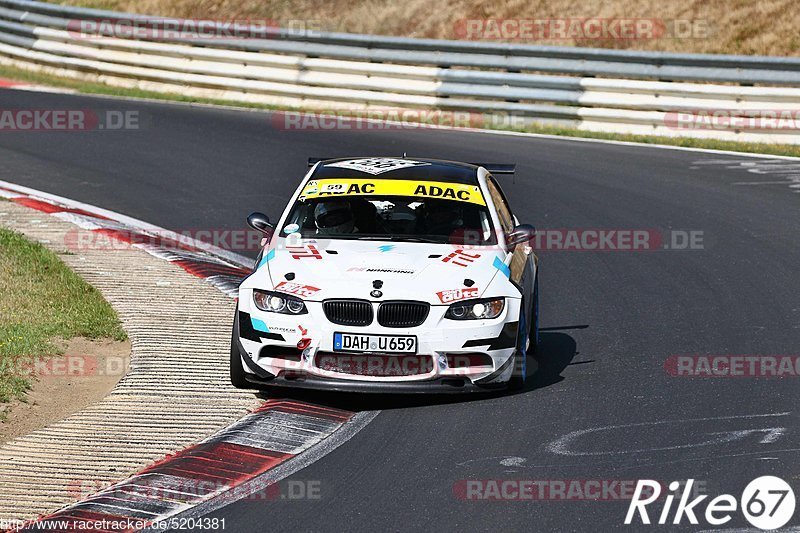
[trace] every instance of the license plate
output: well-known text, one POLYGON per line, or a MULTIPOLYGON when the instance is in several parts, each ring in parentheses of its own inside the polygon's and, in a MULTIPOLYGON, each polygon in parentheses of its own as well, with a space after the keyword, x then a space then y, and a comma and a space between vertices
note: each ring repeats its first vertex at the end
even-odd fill
POLYGON ((417 350, 417 338, 414 336, 401 336, 360 334, 341 333, 334 333, 333 350, 337 352, 367 352, 390 353, 410 353, 415 354, 417 350))

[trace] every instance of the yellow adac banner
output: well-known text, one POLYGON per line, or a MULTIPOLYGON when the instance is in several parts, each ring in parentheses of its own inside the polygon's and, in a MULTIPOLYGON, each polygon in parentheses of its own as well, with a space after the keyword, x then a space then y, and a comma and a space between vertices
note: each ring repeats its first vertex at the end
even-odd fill
POLYGON ((364 179, 332 178, 309 181, 300 194, 299 200, 303 200, 331 196, 400 196, 426 198, 438 198, 476 204, 486 206, 485 201, 478 186, 455 183, 428 181, 388 179, 364 179))

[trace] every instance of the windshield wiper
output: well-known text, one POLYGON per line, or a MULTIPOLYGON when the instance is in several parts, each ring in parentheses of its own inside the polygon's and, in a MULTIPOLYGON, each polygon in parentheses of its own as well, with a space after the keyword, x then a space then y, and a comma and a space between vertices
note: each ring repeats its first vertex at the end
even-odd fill
POLYGON ((442 244, 448 244, 440 239, 427 238, 423 237, 393 237, 392 240, 394 241, 419 242, 423 243, 442 244))
POLYGON ((436 239, 413 236, 362 236, 355 239, 360 240, 380 241, 403 242, 416 242, 438 244, 447 244, 440 239, 436 239))

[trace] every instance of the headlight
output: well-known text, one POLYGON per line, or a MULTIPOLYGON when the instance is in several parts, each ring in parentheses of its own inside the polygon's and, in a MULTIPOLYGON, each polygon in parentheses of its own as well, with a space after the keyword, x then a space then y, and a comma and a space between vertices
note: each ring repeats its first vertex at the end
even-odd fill
POLYGON ((257 308, 263 311, 293 315, 306 314, 307 310, 302 300, 280 293, 257 290, 253 290, 253 299, 257 308))
POLYGON ((450 306, 445 314, 445 318, 457 320, 493 319, 500 315, 504 308, 504 298, 491 299, 469 300, 457 303, 450 306))

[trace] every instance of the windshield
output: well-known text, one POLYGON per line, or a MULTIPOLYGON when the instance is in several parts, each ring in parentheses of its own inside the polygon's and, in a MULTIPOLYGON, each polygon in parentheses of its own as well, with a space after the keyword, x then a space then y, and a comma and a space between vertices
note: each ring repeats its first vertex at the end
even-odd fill
POLYGON ((403 241, 466 245, 495 245, 496 239, 488 210, 485 205, 462 200, 391 195, 342 195, 311 198, 301 196, 292 208, 281 232, 284 237, 291 233, 299 233, 305 238, 348 239, 403 241))

